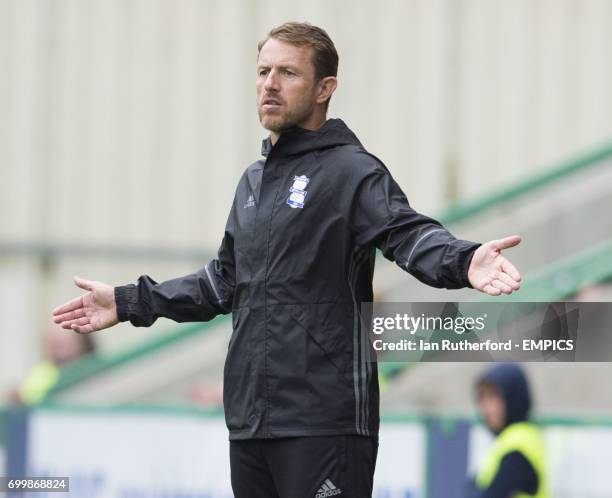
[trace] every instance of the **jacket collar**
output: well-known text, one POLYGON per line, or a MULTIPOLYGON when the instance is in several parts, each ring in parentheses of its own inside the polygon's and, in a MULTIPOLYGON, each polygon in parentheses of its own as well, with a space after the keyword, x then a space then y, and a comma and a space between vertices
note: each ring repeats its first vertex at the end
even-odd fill
POLYGON ((296 126, 283 131, 280 135, 275 145, 272 145, 270 135, 262 140, 261 154, 266 157, 274 150, 276 154, 283 156, 297 155, 313 151, 341 145, 349 144, 362 145, 355 135, 341 119, 335 118, 327 120, 319 130, 309 130, 296 126))

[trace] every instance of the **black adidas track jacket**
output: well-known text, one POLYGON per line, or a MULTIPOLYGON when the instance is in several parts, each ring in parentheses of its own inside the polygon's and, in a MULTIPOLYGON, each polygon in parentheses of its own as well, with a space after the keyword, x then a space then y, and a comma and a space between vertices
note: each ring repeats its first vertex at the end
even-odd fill
POLYGON ((412 210, 403 192, 381 161, 367 152, 341 119, 329 119, 319 130, 311 131, 296 127, 282 133, 274 147, 268 137, 262 143, 262 158, 248 167, 240 179, 217 257, 193 274, 159 283, 144 274, 137 283, 114 288, 119 321, 129 321, 135 326, 149 326, 160 316, 179 322, 208 321, 220 314, 232 313, 233 332, 230 338, 224 370, 224 407, 230 440, 292 436, 344 434, 377 435, 379 424, 379 396, 376 364, 366 360, 367 336, 359 321, 360 303, 371 301, 376 247, 388 258, 424 283, 439 288, 471 287, 466 276, 470 260, 479 243, 457 239, 437 221, 412 210))

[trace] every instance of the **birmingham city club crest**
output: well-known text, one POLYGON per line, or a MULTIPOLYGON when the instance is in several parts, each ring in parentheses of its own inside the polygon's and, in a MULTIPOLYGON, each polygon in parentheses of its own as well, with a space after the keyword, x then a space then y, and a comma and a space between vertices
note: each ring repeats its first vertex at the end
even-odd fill
POLYGON ((303 208, 307 194, 306 188, 310 180, 307 176, 302 175, 300 176, 295 176, 294 178, 293 185, 289 188, 290 194, 287 200, 287 204, 292 208, 303 208))

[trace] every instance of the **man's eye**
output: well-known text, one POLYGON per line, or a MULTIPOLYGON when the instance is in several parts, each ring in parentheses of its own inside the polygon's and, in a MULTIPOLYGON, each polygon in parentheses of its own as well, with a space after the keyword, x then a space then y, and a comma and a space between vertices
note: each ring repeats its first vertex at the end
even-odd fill
POLYGON ((267 74, 268 71, 264 69, 263 69, 259 71, 259 75, 262 76, 266 74, 267 74))
POLYGON ((288 70, 284 70, 284 73, 288 75, 294 75, 294 73, 292 71, 288 70))

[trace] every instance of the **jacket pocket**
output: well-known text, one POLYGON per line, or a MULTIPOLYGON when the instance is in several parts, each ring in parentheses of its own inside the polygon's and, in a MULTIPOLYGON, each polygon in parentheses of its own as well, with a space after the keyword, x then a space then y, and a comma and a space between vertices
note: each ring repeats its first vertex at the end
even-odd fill
POLYGON ((232 331, 228 345, 228 351, 230 350, 233 343, 235 339, 240 322, 240 313, 242 308, 236 308, 232 310, 232 331))
POLYGON ((323 354, 332 365, 344 376, 351 369, 351 353, 352 349, 349 334, 352 329, 352 309, 345 303, 308 303, 296 305, 288 305, 288 313, 293 322, 299 326, 309 337, 312 342, 323 354))
POLYGON ((257 344, 253 338, 256 332, 251 308, 247 307, 234 308, 232 315, 233 332, 229 342, 224 368, 223 399, 227 427, 232 431, 246 431, 255 430, 258 414, 263 410, 259 406, 261 378, 258 374, 258 366, 256 362, 257 344))
POLYGON ((346 428, 355 422, 354 377, 347 333, 350 334, 352 321, 347 324, 348 309, 345 303, 326 303, 300 304, 277 304, 268 306, 268 332, 266 342, 266 366, 271 426, 300 428, 317 427, 322 428, 341 427, 346 428))

